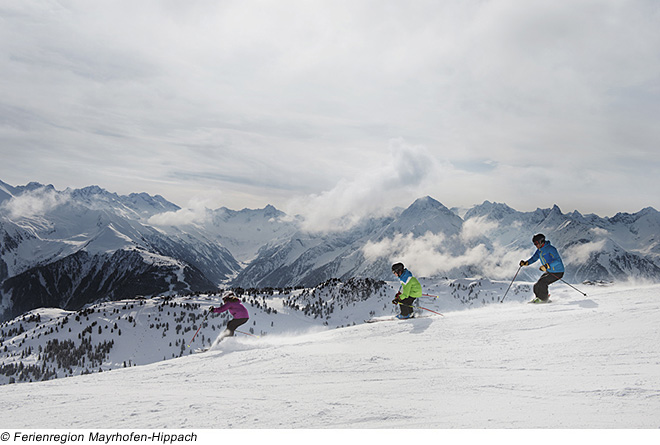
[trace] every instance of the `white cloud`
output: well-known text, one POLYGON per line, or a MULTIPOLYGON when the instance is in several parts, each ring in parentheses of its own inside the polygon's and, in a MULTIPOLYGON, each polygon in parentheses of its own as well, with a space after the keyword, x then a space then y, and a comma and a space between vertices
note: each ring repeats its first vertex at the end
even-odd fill
POLYGON ((43 187, 38 189, 27 191, 4 202, 2 205, 9 213, 10 218, 14 219, 38 217, 43 216, 48 212, 53 210, 64 203, 69 199, 67 194, 58 192, 48 188, 43 187))
POLYGON ((191 224, 202 223, 207 219, 206 212, 202 209, 194 209, 184 208, 173 212, 166 212, 152 216, 148 221, 148 223, 156 226, 182 226, 191 224))
POLYGON ((438 164, 426 147, 411 145, 400 139, 390 141, 389 151, 380 158, 377 164, 349 179, 344 178, 331 190, 318 194, 292 200, 289 204, 289 213, 297 213, 304 217, 303 228, 310 231, 347 230, 366 216, 381 216, 391 211, 391 203, 405 197, 410 198, 420 192, 420 187, 428 181, 431 173, 439 169, 438 164))
POLYGON ((188 206, 180 209, 176 211, 160 213, 149 218, 148 223, 157 226, 178 226, 202 224, 208 221, 210 217, 209 206, 213 206, 221 194, 212 193, 206 193, 189 201, 188 206))
POLYGON ((579 265, 587 262, 593 253, 600 251, 604 248, 607 241, 605 238, 601 240, 571 246, 565 249, 565 255, 563 255, 567 260, 567 264, 574 264, 579 265))
POLYGON ((495 221, 490 220, 486 217, 474 217, 464 221, 461 231, 461 238, 465 241, 469 241, 484 236, 488 236, 489 233, 497 229, 500 225, 495 221))
POLYGON ((479 274, 494 279, 506 279, 511 277, 520 259, 526 256, 526 252, 514 250, 507 247, 497 246, 492 250, 488 250, 484 244, 478 244, 470 247, 461 253, 451 252, 447 246, 455 245, 454 240, 448 239, 442 234, 433 234, 429 232, 419 238, 411 234, 404 235, 398 234, 393 237, 376 242, 368 242, 362 249, 365 258, 372 261, 379 258, 387 258, 391 262, 401 262, 418 277, 431 276, 448 273, 454 269, 470 267, 479 274))

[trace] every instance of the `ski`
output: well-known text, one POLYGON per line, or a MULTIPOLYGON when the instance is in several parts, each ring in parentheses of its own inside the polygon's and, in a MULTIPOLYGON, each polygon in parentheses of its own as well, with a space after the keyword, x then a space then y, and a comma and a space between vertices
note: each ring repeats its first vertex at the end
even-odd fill
POLYGON ((365 323, 373 323, 387 321, 402 321, 414 319, 425 318, 430 318, 433 316, 424 316, 416 315, 411 317, 403 319, 400 319, 395 316, 389 317, 383 317, 368 319, 364 320, 365 323))
POLYGON ((364 320, 365 323, 373 323, 387 321, 398 321, 400 320, 395 317, 390 317, 386 318, 376 318, 364 320))
POLYGON ((528 302, 528 304, 545 304, 552 303, 552 300, 542 301, 538 299, 534 299, 534 300, 528 302))

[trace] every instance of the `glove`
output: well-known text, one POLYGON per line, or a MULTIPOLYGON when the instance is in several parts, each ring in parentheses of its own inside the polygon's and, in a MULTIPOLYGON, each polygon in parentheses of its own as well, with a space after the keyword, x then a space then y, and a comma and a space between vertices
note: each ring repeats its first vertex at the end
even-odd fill
POLYGON ((214 307, 212 305, 209 309, 209 312, 213 312, 214 311, 214 307))
POLYGON ((400 303, 400 300, 397 299, 399 298, 392 300, 392 303, 396 305, 400 303))
POLYGON ((523 260, 521 260, 519 264, 521 267, 526 266, 530 265, 529 264, 527 261, 523 260))
POLYGON ((543 265, 539 268, 539 269, 544 272, 548 270, 550 267, 549 265, 545 264, 543 265))

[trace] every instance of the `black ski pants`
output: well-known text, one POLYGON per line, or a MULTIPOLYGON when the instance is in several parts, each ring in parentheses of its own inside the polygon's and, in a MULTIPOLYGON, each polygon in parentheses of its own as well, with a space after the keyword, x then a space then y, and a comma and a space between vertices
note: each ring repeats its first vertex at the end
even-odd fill
POLYGON ((402 300, 401 299, 399 304, 400 308, 400 311, 401 315, 406 316, 413 313, 413 303, 415 302, 415 298, 413 297, 409 297, 407 298, 402 300))
POLYGON ((535 284, 533 288, 536 297, 543 301, 547 301, 549 299, 549 295, 548 286, 562 278, 564 274, 563 272, 555 273, 551 273, 545 272, 539 279, 535 284))
POLYGON ((246 323, 249 319, 247 318, 240 318, 238 319, 232 319, 232 320, 228 322, 226 330, 228 331, 228 336, 234 336, 234 331, 240 326, 246 323))

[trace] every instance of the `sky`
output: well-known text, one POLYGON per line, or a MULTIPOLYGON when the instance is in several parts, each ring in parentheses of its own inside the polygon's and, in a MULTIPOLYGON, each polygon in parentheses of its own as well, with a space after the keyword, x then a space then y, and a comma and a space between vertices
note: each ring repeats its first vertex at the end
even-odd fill
POLYGON ((161 195, 180 206, 260 208, 270 204, 289 213, 321 221, 379 213, 429 194, 448 207, 469 207, 486 201, 502 202, 522 212, 551 207, 609 216, 650 206, 660 210, 660 47, 660 2, 636 0, 534 0, 332 1, 112 0, 34 0, 0 0, 0 180, 15 186, 35 181, 62 189, 95 185, 120 194, 139 192, 161 195))

